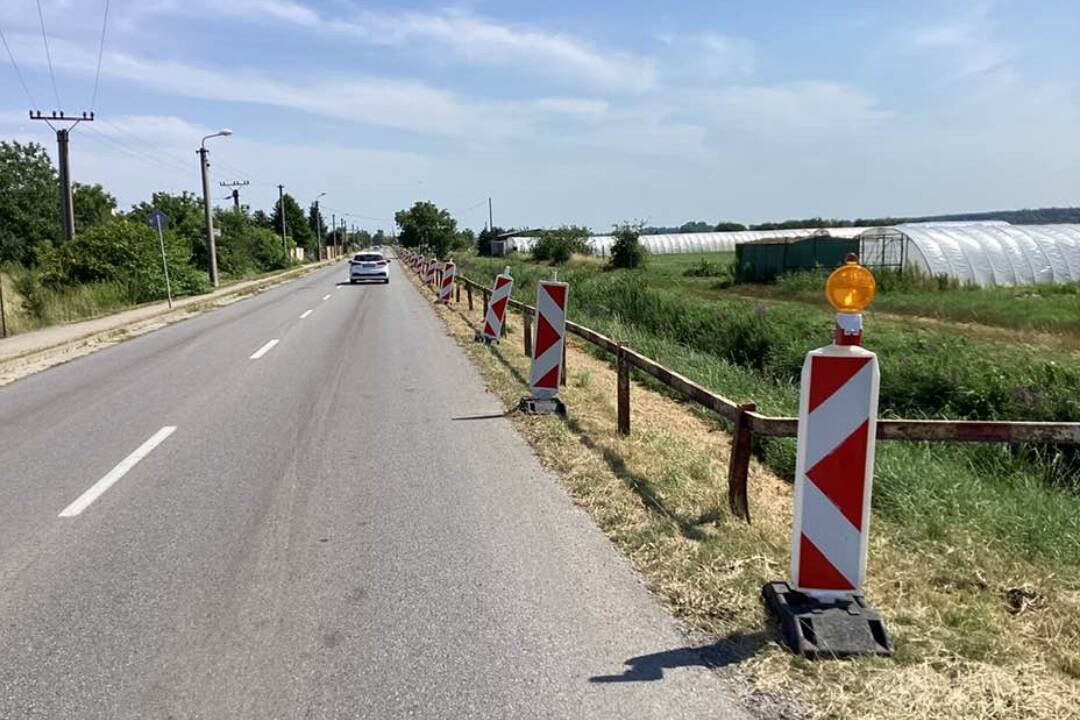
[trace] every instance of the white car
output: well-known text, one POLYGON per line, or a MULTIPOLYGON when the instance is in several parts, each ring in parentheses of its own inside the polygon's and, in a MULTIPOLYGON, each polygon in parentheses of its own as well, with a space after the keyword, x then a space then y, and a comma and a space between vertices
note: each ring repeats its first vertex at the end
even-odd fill
POLYGON ((350 260, 349 279, 352 284, 362 281, 380 281, 388 284, 390 280, 389 260, 380 252, 367 250, 354 255, 350 260))

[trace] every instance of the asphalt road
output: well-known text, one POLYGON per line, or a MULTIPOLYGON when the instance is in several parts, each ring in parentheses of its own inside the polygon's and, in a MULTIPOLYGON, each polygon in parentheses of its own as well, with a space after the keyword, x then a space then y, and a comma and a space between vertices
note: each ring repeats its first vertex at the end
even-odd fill
POLYGON ((586 515, 574 506, 506 419, 454 420, 502 410, 398 265, 390 286, 338 286, 347 271, 341 265, 0 388, 0 718, 454 718, 742 718, 719 679, 685 648, 688 641, 586 515))

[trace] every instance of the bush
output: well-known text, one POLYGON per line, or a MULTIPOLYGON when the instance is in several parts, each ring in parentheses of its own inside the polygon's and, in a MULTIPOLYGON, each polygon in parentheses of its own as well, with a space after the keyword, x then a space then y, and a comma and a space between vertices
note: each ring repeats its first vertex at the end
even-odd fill
POLYGON ((230 210, 217 213, 216 224, 221 230, 221 234, 217 241, 219 271, 223 274, 235 277, 241 277, 264 271, 287 267, 289 260, 285 253, 280 235, 266 228, 257 225, 244 211, 230 210))
POLYGON ((611 249, 611 256, 610 265, 615 268, 631 269, 643 267, 646 259, 647 251, 641 243, 639 239, 641 224, 633 225, 625 223, 615 227, 613 234, 615 241, 611 249))
MULTIPOLYGON (((131 303, 138 303, 161 299, 167 296, 158 238, 155 231, 142 223, 120 220, 90 228, 58 248, 48 242, 38 248, 38 261, 42 285, 53 290, 89 283, 117 283, 125 288, 131 303)), ((190 256, 185 243, 177 239, 170 231, 165 236, 170 275, 175 295, 192 294, 206 291, 209 287, 206 274, 189 266, 190 256)))
POLYGON ((587 254, 588 250, 587 240, 590 236, 590 232, 587 228, 575 226, 563 226, 557 229, 541 231, 539 237, 533 247, 531 253, 534 260, 543 261, 548 261, 556 265, 565 264, 574 253, 587 254))

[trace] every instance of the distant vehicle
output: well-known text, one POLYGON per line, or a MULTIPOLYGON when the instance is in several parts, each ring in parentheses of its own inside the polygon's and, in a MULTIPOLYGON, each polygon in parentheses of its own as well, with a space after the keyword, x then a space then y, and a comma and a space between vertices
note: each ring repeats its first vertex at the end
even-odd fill
POLYGON ((368 250, 354 255, 350 262, 349 278, 351 284, 363 281, 380 281, 386 284, 390 282, 389 260, 380 252, 368 250))

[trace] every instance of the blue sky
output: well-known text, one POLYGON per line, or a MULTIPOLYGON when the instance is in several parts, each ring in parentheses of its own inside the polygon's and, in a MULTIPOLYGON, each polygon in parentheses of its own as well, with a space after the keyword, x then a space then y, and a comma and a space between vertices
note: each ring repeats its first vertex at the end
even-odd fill
MULTIPOLYGON (((273 203, 279 181, 305 205, 322 191, 324 207, 348 212, 354 222, 374 229, 416 199, 430 199, 458 213, 462 224, 481 228, 486 216, 485 197, 493 196, 496 223, 507 227, 582 223, 601 230, 626 219, 673 225, 689 219, 759 221, 797 216, 864 216, 1078 204, 1080 183, 1080 42, 1080 2, 682 2, 580 2, 364 3, 341 0, 112 0, 96 108, 100 121, 78 128, 72 142, 73 177, 107 186, 126 207, 157 189, 200 190, 194 151, 202 135, 227 126, 235 136, 212 141, 213 180, 249 179, 243 200, 261 208, 273 203)), ((105 0, 41 0, 62 109, 70 113, 89 109, 105 0)), ((0 23, 38 108, 56 108, 35 0, 5 0, 0 7, 0 23)), ((25 120, 30 103, 6 57, 0 72, 0 136, 55 144, 46 126, 25 120)))

